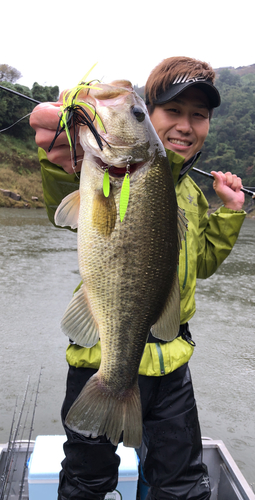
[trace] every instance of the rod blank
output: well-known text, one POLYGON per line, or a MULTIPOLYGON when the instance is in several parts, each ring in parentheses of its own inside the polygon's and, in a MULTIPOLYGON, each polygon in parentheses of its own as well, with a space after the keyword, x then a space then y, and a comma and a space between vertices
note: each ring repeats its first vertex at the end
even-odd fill
MULTIPOLYGON (((199 169, 195 167, 194 166, 192 170, 200 174, 210 178, 214 179, 214 177, 213 175, 209 173, 199 169)), ((241 188, 241 191, 250 196, 254 199, 255 199, 255 192, 252 191, 245 188, 241 188)))
POLYGON ((41 104, 41 102, 30 97, 22 94, 18 92, 13 90, 14 89, 7 88, 0 85, 0 89, 4 90, 19 96, 20 97, 28 100, 36 104, 41 104))

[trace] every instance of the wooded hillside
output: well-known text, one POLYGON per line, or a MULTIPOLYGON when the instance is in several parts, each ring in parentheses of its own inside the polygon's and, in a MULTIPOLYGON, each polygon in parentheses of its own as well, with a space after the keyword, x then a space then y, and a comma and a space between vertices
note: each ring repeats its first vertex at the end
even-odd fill
MULTIPOLYGON (((216 85, 220 92, 222 101, 221 106, 215 110, 211 121, 210 132, 203 148, 198 167, 209 172, 213 170, 231 171, 242 177, 244 186, 255 188, 255 64, 235 69, 231 68, 224 68, 216 69, 216 85)), ((0 89, 0 130, 7 129, 0 134, 0 188, 3 187, 2 171, 7 167, 13 169, 21 176, 40 169, 36 159, 36 146, 34 142, 34 131, 30 128, 28 117, 20 121, 17 121, 30 113, 34 107, 33 103, 0 89), (14 127, 7 128, 18 122, 14 127)), ((44 87, 35 82, 32 89, 9 81, 2 81, 0 72, 0 85, 11 88, 19 92, 30 96, 39 101, 57 101, 59 93, 59 87, 44 87)), ((193 177, 206 193, 209 198, 213 193, 211 180, 194 173, 193 177)), ((137 92, 144 98, 144 87, 136 88, 137 92)), ((10 187, 4 186, 5 190, 10 187)))
MULTIPOLYGON (((209 172, 212 170, 232 171, 241 177, 245 186, 255 187, 255 63, 254 65, 237 68, 224 68, 216 69, 216 80, 215 84, 221 95, 221 106, 215 109, 211 122, 210 131, 202 150, 202 155, 198 167, 209 172)), ((211 181, 203 178, 203 187, 210 190, 211 181)), ((135 89, 144 98, 144 87, 135 89)))

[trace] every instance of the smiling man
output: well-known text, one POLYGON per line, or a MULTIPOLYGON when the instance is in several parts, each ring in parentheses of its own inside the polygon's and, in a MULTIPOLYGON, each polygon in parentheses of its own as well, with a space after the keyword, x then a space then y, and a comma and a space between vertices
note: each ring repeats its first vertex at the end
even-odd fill
POLYGON ((195 153, 201 149, 209 131, 209 112, 210 106, 207 98, 203 91, 194 87, 191 87, 181 93, 181 95, 176 97, 170 101, 155 107, 153 112, 150 116, 152 122, 158 134, 166 149, 169 149, 183 156, 187 162, 195 153))
MULTIPOLYGON (((214 188, 224 205, 208 217, 208 204, 202 192, 188 174, 199 157, 201 149, 207 136, 213 109, 220 105, 220 96, 214 84, 215 73, 207 63, 184 57, 175 57, 163 60, 152 72, 146 84, 146 102, 152 123, 168 154, 172 151, 183 157, 184 161, 178 156, 173 168, 178 205, 183 209, 188 220, 188 230, 182 243, 178 268, 181 300, 181 314, 179 336, 171 342, 159 342, 150 333, 139 368, 139 380, 143 417, 143 442, 139 453, 144 476, 149 486, 146 500, 208 500, 210 496, 210 486, 207 470, 202 460, 202 447, 200 429, 188 362, 194 350, 188 323, 195 312, 195 294, 197 278, 207 278, 214 273, 233 248, 245 216, 242 206, 244 201, 241 179, 230 173, 214 172, 214 188)), ((112 491, 117 485, 119 459, 115 452, 116 448, 104 435, 94 439, 74 433, 64 426, 68 439, 64 447, 66 456, 62 464, 58 500, 77 499, 103 500, 107 492, 112 491)), ((54 137, 59 119, 60 102, 40 105, 32 112, 31 125, 36 131, 36 143, 44 149, 39 149, 45 199, 50 219, 53 223, 54 212, 60 202, 80 181, 73 173, 70 150, 65 134, 59 136, 51 153, 46 153, 54 137)), ((71 344, 66 351, 69 365, 66 396, 62 410, 63 425, 68 411, 86 382, 97 370, 100 364, 100 347, 98 343, 90 349, 71 344)), ((78 144, 77 155, 84 153, 78 144)))

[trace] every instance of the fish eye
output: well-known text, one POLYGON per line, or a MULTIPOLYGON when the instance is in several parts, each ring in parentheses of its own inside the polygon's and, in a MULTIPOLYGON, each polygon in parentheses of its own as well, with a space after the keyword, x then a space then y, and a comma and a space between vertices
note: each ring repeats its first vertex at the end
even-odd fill
POLYGON ((133 113, 138 122, 142 122, 145 118, 145 114, 142 108, 138 106, 134 106, 132 109, 132 113, 133 113))

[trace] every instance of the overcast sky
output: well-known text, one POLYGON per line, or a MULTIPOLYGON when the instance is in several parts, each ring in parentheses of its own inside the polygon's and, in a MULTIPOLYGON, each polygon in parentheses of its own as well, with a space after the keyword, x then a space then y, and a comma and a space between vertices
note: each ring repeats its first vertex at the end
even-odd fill
POLYGON ((58 85, 61 89, 74 87, 87 71, 97 62, 90 79, 97 78, 105 82, 124 78, 140 86, 144 84, 150 72, 165 57, 184 55, 208 61, 215 68, 230 66, 237 67, 255 64, 254 15, 253 1, 232 2, 225 0, 213 0, 209 2, 202 0, 153 0, 76 0, 72 1, 44 0, 7 0, 1 4, 1 35, 0 64, 5 63, 18 69, 24 75, 18 82, 31 88, 35 81, 42 85, 58 85))

